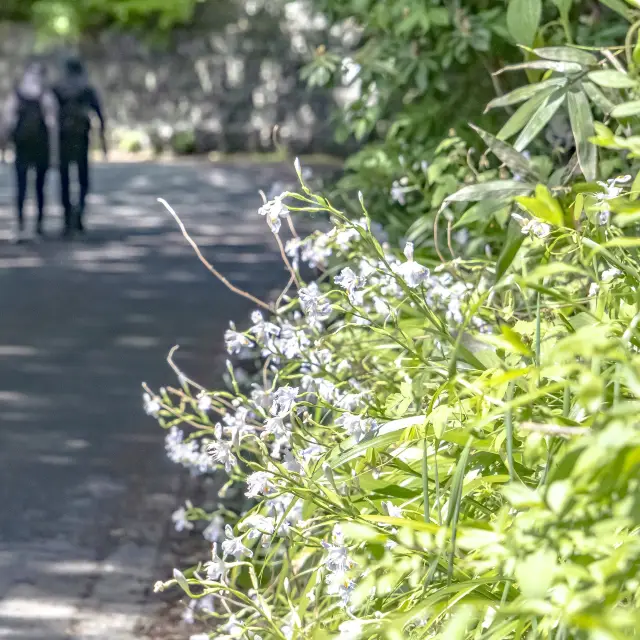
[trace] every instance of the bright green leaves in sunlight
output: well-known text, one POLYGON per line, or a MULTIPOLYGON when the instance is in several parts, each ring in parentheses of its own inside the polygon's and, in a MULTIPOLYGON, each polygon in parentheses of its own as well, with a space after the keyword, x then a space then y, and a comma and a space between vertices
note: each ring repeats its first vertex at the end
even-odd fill
POLYGON ((520 196, 515 198, 515 201, 534 217, 549 223, 554 226, 563 226, 564 222, 564 216, 562 207, 556 198, 552 197, 547 187, 542 184, 538 184, 535 190, 535 196, 531 197, 520 196))

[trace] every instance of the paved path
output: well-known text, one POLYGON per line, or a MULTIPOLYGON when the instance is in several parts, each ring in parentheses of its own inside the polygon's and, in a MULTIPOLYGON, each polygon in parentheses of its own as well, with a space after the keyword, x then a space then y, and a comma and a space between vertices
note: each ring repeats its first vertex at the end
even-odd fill
MULTIPOLYGON (((127 639, 152 572, 155 550, 174 504, 175 470, 164 457, 162 432, 141 410, 141 381, 156 387, 175 380, 164 359, 174 343, 182 346, 176 359, 185 372, 206 383, 214 382, 224 362, 222 335, 229 319, 244 322, 253 306, 230 293, 204 269, 156 198, 163 197, 173 204, 207 256, 235 283, 262 297, 286 280, 275 246, 256 210, 260 203, 258 188, 267 189, 284 171, 278 167, 224 168, 208 165, 110 164, 96 167, 87 238, 69 243, 53 238, 40 245, 10 246, 6 241, 11 223, 11 171, 0 166, 0 639, 54 640, 65 638, 127 639)), ((52 210, 48 222, 51 233, 59 233, 60 215, 52 210)))

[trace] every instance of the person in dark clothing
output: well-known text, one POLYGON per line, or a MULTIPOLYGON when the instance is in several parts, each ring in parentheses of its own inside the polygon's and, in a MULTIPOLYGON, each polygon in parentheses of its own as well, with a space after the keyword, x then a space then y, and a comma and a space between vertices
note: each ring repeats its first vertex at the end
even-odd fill
POLYGON ((46 70, 42 64, 35 62, 28 66, 22 78, 17 84, 5 107, 1 138, 3 153, 9 141, 13 142, 15 153, 17 227, 12 239, 16 242, 25 240, 24 217, 24 209, 27 191, 29 170, 33 168, 36 173, 36 196, 38 213, 36 227, 36 233, 39 237, 43 232, 45 201, 45 186, 47 173, 51 164, 56 162, 58 134, 57 129, 57 107, 56 100, 46 84, 46 70))
POLYGON ((100 135, 103 150, 106 158, 107 150, 105 132, 105 122, 102 107, 96 90, 89 82, 82 62, 76 58, 71 58, 66 61, 62 78, 53 88, 58 104, 61 200, 64 211, 64 235, 70 235, 73 231, 84 232, 83 220, 88 192, 90 187, 89 164, 89 151, 91 124, 91 113, 95 113, 100 123, 100 135), (76 165, 78 173, 79 191, 78 205, 72 206, 70 194, 70 170, 72 165, 76 165))

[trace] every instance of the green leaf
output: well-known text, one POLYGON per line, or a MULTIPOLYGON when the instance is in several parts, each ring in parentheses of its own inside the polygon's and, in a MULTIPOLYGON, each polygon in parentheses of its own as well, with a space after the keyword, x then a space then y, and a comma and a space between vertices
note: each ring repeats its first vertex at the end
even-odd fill
POLYGON ((513 261, 525 238, 524 234, 522 234, 520 226, 513 222, 509 227, 505 244, 496 264, 496 281, 499 281, 506 272, 513 261))
POLYGON ((505 340, 510 344, 514 351, 528 357, 533 355, 530 349, 522 340, 521 336, 515 331, 507 325, 503 325, 501 328, 502 334, 505 340))
POLYGON ((541 0, 510 0, 507 11, 507 27, 511 35, 517 43, 529 46, 533 44, 536 34, 540 24, 542 12, 542 4, 541 0))
POLYGON ((502 96, 497 97, 488 103, 485 109, 485 113, 494 108, 507 106, 519 103, 539 95, 539 92, 548 88, 555 89, 565 85, 567 81, 566 78, 551 78, 541 82, 520 87, 502 96))
POLYGON ((555 90, 554 86, 541 91, 519 107, 516 111, 498 133, 497 138, 503 140, 508 139, 520 131, 531 119, 538 109, 549 97, 555 90))
POLYGON ((532 50, 535 54, 542 58, 562 62, 571 62, 588 66, 594 65, 598 63, 598 59, 591 53, 576 48, 564 47, 549 47, 537 48, 532 50))
POLYGON ((637 200, 640 195, 640 172, 638 172, 630 188, 629 196, 630 200, 637 200))
POLYGON ((564 17, 568 16, 570 10, 572 5, 572 0, 552 0, 554 5, 556 6, 561 16, 564 17))
POLYGON ((499 75, 508 71, 524 70, 528 69, 539 70, 548 70, 555 71, 559 73, 578 73, 583 70, 583 67, 579 64, 572 62, 565 62, 549 60, 537 60, 510 65, 509 65, 495 72, 493 75, 499 75))
POLYGON ((464 187, 455 193, 447 197, 444 201, 446 205, 450 202, 466 202, 479 201, 488 199, 505 198, 529 193, 534 190, 534 185, 521 182, 514 180, 496 180, 473 185, 469 185, 464 187))
POLYGON ((535 197, 516 197, 515 200, 532 215, 537 218, 556 226, 564 226, 564 216, 562 208, 558 200, 552 197, 548 189, 545 185, 540 184, 536 186, 535 197))
POLYGON ((557 558, 556 553, 551 550, 546 550, 540 549, 526 558, 517 562, 515 570, 515 577, 519 584, 520 590, 524 597, 530 599, 543 599, 546 595, 548 590, 552 584, 557 564, 557 558))
POLYGON ((582 87, 589 99, 606 115, 610 113, 614 107, 614 103, 609 100, 599 88, 591 82, 585 81, 582 83, 582 87))
POLYGON ((637 86, 637 82, 624 73, 616 70, 599 70, 597 71, 593 71, 588 74, 589 79, 599 86, 608 88, 627 89, 634 88, 637 86))
POLYGON ((630 22, 635 22, 634 12, 621 0, 600 0, 601 3, 619 14, 630 22))
POLYGON ((489 133, 470 123, 471 128, 480 136, 489 148, 513 173, 526 177, 538 178, 529 160, 523 155, 517 151, 509 144, 498 139, 489 133))
POLYGON ((636 100, 634 101, 626 102, 615 106, 611 111, 610 116, 620 119, 621 118, 636 116, 640 114, 640 100, 636 100))
POLYGON ((576 91, 571 91, 567 94, 568 108, 571 125, 576 145, 579 164, 584 176, 587 181, 592 181, 596 179, 597 169, 597 147, 591 143, 590 138, 595 134, 593 119, 587 96, 581 90, 576 91))
POLYGON ((518 151, 523 151, 548 123, 563 103, 566 95, 565 92, 556 91, 550 96, 545 101, 537 110, 521 132, 513 147, 518 151))

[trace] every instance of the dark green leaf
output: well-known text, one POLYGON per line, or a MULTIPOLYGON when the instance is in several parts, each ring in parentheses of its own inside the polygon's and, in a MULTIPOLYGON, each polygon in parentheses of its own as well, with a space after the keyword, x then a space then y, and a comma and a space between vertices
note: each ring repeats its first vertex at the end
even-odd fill
POLYGON ((521 231, 520 225, 512 223, 509 227, 506 241, 501 254, 498 259, 496 267, 496 281, 499 281, 506 272, 512 263, 526 236, 521 231))
POLYGON ((614 105, 595 84, 586 81, 582 83, 582 87, 589 99, 605 114, 609 114, 614 107, 614 105))
POLYGON ((445 203, 454 202, 467 202, 524 195, 534 190, 535 185, 525 183, 514 180, 497 180, 473 185, 468 185, 446 198, 445 203))
POLYGON ((529 46, 533 44, 540 23, 542 11, 542 4, 541 0, 510 0, 507 11, 507 26, 510 34, 518 44, 529 46))
POLYGON ((548 60, 534 60, 536 61, 525 62, 507 66, 494 73, 494 75, 499 75, 507 71, 511 71, 527 69, 540 70, 550 70, 562 73, 579 73, 583 68, 580 64, 569 62, 564 62, 548 60))
POLYGON ((627 89, 637 87, 637 82, 624 73, 616 70, 599 70, 597 71, 593 71, 588 74, 589 79, 599 86, 610 88, 627 89))
POLYGON ((563 62, 571 62, 583 65, 589 66, 597 64, 598 60, 593 54, 576 48, 564 47, 544 47, 533 49, 533 52, 540 57, 546 59, 563 62))
POLYGON ((570 91, 567 96, 570 121, 576 145, 579 164, 584 176, 587 181, 595 181, 597 172, 597 148, 589 140, 595 133, 592 115, 587 96, 581 90, 576 91, 570 91))
POLYGON ((635 18, 632 10, 621 0, 600 0, 601 3, 619 14, 630 22, 634 22, 635 18))
POLYGON ((538 95, 540 91, 549 88, 555 89, 566 84, 566 78, 552 78, 541 82, 520 87, 509 93, 502 96, 497 97, 487 104, 485 111, 486 112, 494 108, 507 106, 521 102, 538 95))
POLYGON ((498 139, 492 135, 476 126, 471 124, 471 128, 478 134, 493 153, 515 174, 528 178, 539 179, 530 162, 526 157, 517 151, 509 144, 498 139))
POLYGON ((519 151, 523 151, 548 123, 563 103, 566 95, 565 92, 556 91, 553 95, 549 96, 533 115, 522 131, 514 144, 514 148, 519 151))
POLYGON ((520 106, 498 133, 497 138, 503 140, 507 140, 518 132, 527 124, 543 102, 555 91, 555 87, 551 87, 545 90, 542 90, 536 95, 520 106))

